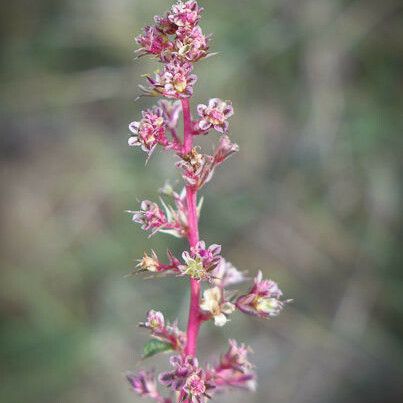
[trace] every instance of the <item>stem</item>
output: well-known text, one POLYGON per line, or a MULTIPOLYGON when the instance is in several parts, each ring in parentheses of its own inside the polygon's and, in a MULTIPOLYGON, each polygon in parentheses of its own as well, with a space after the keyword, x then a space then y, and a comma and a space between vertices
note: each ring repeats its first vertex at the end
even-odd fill
MULTIPOLYGON (((190 302, 187 332, 187 342, 185 348, 185 355, 195 356, 197 347, 197 339, 201 322, 199 316, 200 282, 191 278, 190 281, 190 302)), ((188 235, 187 235, 190 247, 194 247, 199 240, 197 208, 197 189, 186 185, 187 220, 188 218, 188 235)), ((183 153, 186 154, 190 152, 192 148, 192 132, 189 99, 186 98, 181 100, 184 123, 184 132, 183 153)))

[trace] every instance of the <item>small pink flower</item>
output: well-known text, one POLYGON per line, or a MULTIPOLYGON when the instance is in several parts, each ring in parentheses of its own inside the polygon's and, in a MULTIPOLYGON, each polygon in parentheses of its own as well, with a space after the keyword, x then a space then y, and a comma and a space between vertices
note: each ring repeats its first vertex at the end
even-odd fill
POLYGON ((231 339, 227 342, 229 342, 229 346, 228 350, 225 354, 221 356, 220 363, 220 368, 231 368, 237 370, 241 372, 247 372, 252 368, 252 364, 248 360, 248 355, 251 351, 251 349, 242 343, 239 346, 236 340, 231 339))
POLYGON ((158 229, 166 225, 168 221, 166 216, 156 203, 147 200, 142 201, 140 206, 140 210, 136 211, 127 211, 133 215, 132 220, 133 221, 142 225, 141 227, 143 230, 158 229))
POLYGON ((203 8, 199 7, 196 1, 191 0, 184 3, 182 1, 178 1, 178 3, 172 6, 171 10, 168 15, 168 19, 178 27, 189 26, 193 26, 197 24, 200 18, 203 8))
POLYGON ((198 368, 198 362, 197 358, 189 356, 185 357, 179 356, 174 356, 170 358, 170 365, 175 368, 171 371, 160 374, 159 381, 164 385, 176 391, 180 391, 184 386, 188 377, 190 377, 198 368))
POLYGON ((150 310, 147 314, 146 321, 139 323, 139 326, 150 330, 152 337, 165 342, 171 344, 173 350, 177 351, 182 352, 186 341, 186 334, 179 329, 176 321, 172 323, 166 323, 164 317, 162 313, 158 311, 150 310))
POLYGON ((136 392, 141 396, 149 397, 157 400, 160 398, 160 394, 158 393, 156 381, 155 377, 154 372, 148 371, 142 371, 137 375, 129 373, 125 376, 135 392, 136 392))
POLYGON ((157 71, 154 77, 146 76, 147 80, 152 86, 148 88, 140 86, 145 95, 154 96, 164 96, 168 98, 178 99, 190 97, 193 93, 193 86, 197 80, 197 75, 192 74, 193 66, 187 62, 182 62, 176 59, 171 59, 169 62, 165 63, 162 71, 157 71))
POLYGON ((178 26, 172 22, 170 20, 168 16, 169 15, 167 15, 163 17, 159 16, 155 16, 154 19, 156 29, 164 34, 171 35, 175 34, 175 33, 178 28, 178 26))
POLYGON ((236 302, 236 307, 241 311, 247 314, 264 318, 268 318, 276 316, 281 312, 284 307, 284 304, 289 302, 292 300, 281 301, 282 292, 274 281, 266 279, 262 281, 262 273, 260 270, 254 281, 254 285, 247 294, 239 297, 236 302))
POLYGON ((172 62, 165 64, 163 72, 160 81, 163 87, 162 94, 168 98, 185 98, 190 97, 193 93, 193 86, 197 80, 197 76, 191 73, 193 69, 192 65, 186 62, 184 63, 180 63, 174 60, 172 62))
POLYGON ((182 400, 190 399, 189 401, 198 403, 205 402, 206 397, 208 397, 208 392, 214 388, 214 385, 208 379, 204 370, 199 367, 197 358, 189 356, 185 357, 179 356, 173 356, 170 360, 171 365, 175 368, 173 370, 160 374, 159 379, 160 383, 175 391, 180 392, 182 400))
POLYGON ((150 156, 157 145, 168 146, 168 141, 165 135, 166 130, 166 126, 163 115, 162 109, 157 107, 142 112, 142 120, 130 123, 129 128, 132 134, 128 142, 129 146, 141 146, 142 150, 146 152, 150 156))
POLYGON ((207 249, 204 241, 199 241, 195 246, 191 248, 191 254, 194 258, 196 256, 201 258, 202 263, 206 270, 210 270, 218 264, 222 258, 220 254, 221 252, 221 246, 216 244, 212 244, 207 249))
POLYGON ((179 266, 179 270, 185 275, 188 275, 193 278, 199 280, 212 280, 211 272, 221 260, 220 252, 222 246, 214 244, 207 248, 206 247, 204 241, 200 241, 191 249, 190 254, 187 250, 183 252, 182 257, 185 263, 184 265, 179 266))
POLYGON ((227 135, 223 135, 220 139, 219 143, 214 153, 213 157, 215 166, 219 165, 223 162, 230 156, 234 153, 239 151, 239 146, 236 144, 231 142, 228 136, 227 135))
POLYGON ((141 322, 141 326, 151 330, 155 332, 161 332, 165 327, 165 321, 164 317, 162 313, 158 311, 150 310, 147 314, 146 322, 142 323, 141 322))
POLYGON ((204 398, 206 393, 206 389, 205 378, 203 370, 199 369, 199 370, 188 377, 184 386, 183 390, 193 401, 200 402, 205 400, 204 398))
POLYGON ((135 38, 136 42, 142 47, 136 51, 141 55, 148 54, 159 55, 163 52, 169 49, 173 49, 173 45, 165 34, 159 30, 154 26, 145 26, 143 34, 139 35, 135 38))
POLYGON ((176 33, 177 37, 175 44, 176 51, 174 53, 179 57, 191 62, 195 62, 206 56, 208 52, 209 46, 208 47, 209 37, 204 36, 201 29, 199 26, 196 26, 192 28, 186 27, 182 27, 178 29, 176 33))
POLYGON ((229 348, 227 352, 220 357, 220 363, 212 370, 212 378, 218 390, 224 389, 230 387, 236 387, 250 390, 254 390, 256 386, 256 374, 254 373, 252 364, 248 360, 247 354, 252 350, 243 344, 238 345, 236 341, 229 339, 229 348))
POLYGON ((127 210, 128 213, 132 214, 132 221, 141 224, 141 228, 146 231, 151 230, 151 236, 158 232, 167 233, 179 238, 186 234, 186 218, 180 208, 176 211, 170 206, 165 204, 161 198, 165 211, 165 212, 155 203, 148 200, 141 201, 140 210, 135 211, 127 210))
POLYGON ((206 131, 213 127, 217 132, 223 133, 227 131, 229 125, 227 119, 232 116, 234 112, 232 105, 230 101, 223 101, 217 98, 213 98, 209 100, 208 105, 199 104, 197 108, 198 113, 201 118, 199 122, 199 127, 202 131, 206 131))

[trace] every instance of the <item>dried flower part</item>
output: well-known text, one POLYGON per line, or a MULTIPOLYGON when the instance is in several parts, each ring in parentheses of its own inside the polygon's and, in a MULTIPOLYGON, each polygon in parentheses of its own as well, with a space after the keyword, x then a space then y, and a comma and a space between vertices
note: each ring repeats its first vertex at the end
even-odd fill
POLYGON ((215 326, 224 326, 228 320, 228 316, 235 310, 235 306, 231 303, 227 301, 223 301, 221 289, 218 287, 214 287, 209 289, 208 289, 203 292, 203 298, 201 302, 200 307, 204 312, 209 312, 214 319, 215 326))
POLYGON ((205 371, 201 368, 199 366, 197 358, 189 356, 172 356, 169 363, 175 368, 171 371, 160 374, 159 379, 160 383, 175 391, 180 392, 181 400, 191 399, 188 401, 200 403, 205 401, 209 391, 214 389, 214 385, 209 381, 205 371))
POLYGON ((203 8, 199 7, 196 1, 188 1, 184 3, 182 1, 178 1, 175 5, 173 5, 168 15, 168 19, 174 24, 179 27, 190 27, 195 25, 199 22, 203 8))
POLYGON ((158 273, 171 271, 174 272, 180 272, 179 268, 180 262, 173 254, 169 249, 167 252, 168 260, 169 264, 164 264, 160 262, 156 254, 152 249, 150 257, 145 251, 143 258, 139 259, 136 266, 140 272, 145 271, 153 273, 158 273))
POLYGON ((254 281, 254 285, 247 294, 239 297, 236 302, 236 307, 243 312, 255 316, 266 318, 277 316, 281 312, 284 307, 284 304, 289 302, 292 300, 281 301, 282 292, 274 281, 270 280, 262 280, 262 273, 260 270, 254 281))
POLYGON ((183 172, 182 175, 184 180, 187 185, 199 189, 212 178, 214 166, 213 165, 213 159, 210 155, 202 154, 198 153, 197 149, 193 148, 188 154, 183 155, 181 160, 176 164, 178 168, 181 168, 183 172))
POLYGON ((168 140, 165 135, 166 130, 166 126, 163 115, 163 109, 156 107, 142 112, 142 120, 130 123, 129 128, 132 134, 128 141, 129 146, 141 146, 142 150, 146 152, 150 156, 157 145, 168 146, 169 144, 168 140))
POLYGON ((203 131, 207 131, 213 128, 217 131, 221 133, 227 132, 229 124, 227 120, 232 116, 234 112, 231 101, 223 101, 218 98, 213 98, 209 100, 208 105, 199 104, 197 108, 198 113, 201 118, 199 122, 199 128, 203 131))
POLYGON ((155 252, 153 251, 152 251, 150 256, 149 257, 145 251, 144 254, 143 258, 138 260, 139 263, 135 266, 138 267, 143 271, 156 272, 160 271, 161 266, 157 256, 155 252))
POLYGON ((236 387, 251 390, 255 390, 256 384, 256 375, 251 364, 248 359, 248 355, 251 351, 251 349, 243 344, 238 345, 236 341, 229 339, 229 348, 227 352, 220 357, 220 362, 211 372, 211 376, 218 390, 230 387, 236 387))
POLYGON ((176 163, 177 167, 182 169, 182 176, 186 184, 197 189, 201 188, 210 181, 214 173, 215 168, 227 159, 230 155, 239 150, 239 148, 237 144, 231 142, 227 135, 222 136, 213 156, 199 153, 195 146, 189 153, 182 155, 182 159, 176 163))

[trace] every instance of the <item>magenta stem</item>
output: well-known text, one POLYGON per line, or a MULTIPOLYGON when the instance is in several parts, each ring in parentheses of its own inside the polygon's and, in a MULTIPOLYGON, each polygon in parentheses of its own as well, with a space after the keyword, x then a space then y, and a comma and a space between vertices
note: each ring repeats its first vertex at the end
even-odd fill
MULTIPOLYGON (((185 348, 185 355, 195 356, 197 349, 197 341, 200 325, 201 323, 199 314, 200 286, 200 282, 191 278, 190 281, 190 304, 187 331, 187 342, 185 348)), ((188 218, 188 233, 187 235, 190 247, 195 246, 199 239, 197 208, 197 189, 186 185, 187 220, 188 218)), ((192 148, 192 129, 190 107, 188 98, 186 98, 181 100, 184 123, 184 131, 183 154, 186 154, 190 152, 192 148)))

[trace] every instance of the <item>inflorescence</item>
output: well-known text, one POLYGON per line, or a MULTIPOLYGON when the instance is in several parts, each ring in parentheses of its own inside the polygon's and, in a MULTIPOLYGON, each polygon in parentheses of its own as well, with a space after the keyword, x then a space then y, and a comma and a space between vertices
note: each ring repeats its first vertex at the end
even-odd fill
POLYGON ((160 203, 145 200, 141 202, 138 210, 129 210, 133 220, 152 235, 161 232, 188 239, 189 247, 178 259, 171 251, 167 251, 167 261, 162 262, 155 251, 146 252, 136 265, 135 272, 148 272, 156 276, 160 274, 189 277, 191 288, 191 301, 188 326, 186 332, 180 330, 176 321, 170 324, 161 312, 150 310, 141 326, 150 332, 151 338, 144 348, 144 359, 160 352, 171 352, 170 370, 157 376, 154 371, 142 371, 137 374, 128 373, 127 378, 133 390, 160 403, 187 402, 202 402, 219 392, 234 388, 255 390, 256 376, 253 365, 249 361, 250 348, 233 340, 229 340, 228 351, 214 362, 201 366, 196 356, 198 330, 202 323, 212 320, 216 326, 224 326, 235 311, 262 318, 270 318, 278 315, 289 300, 282 300, 282 292, 274 281, 262 278, 262 271, 258 273, 251 288, 245 293, 226 288, 247 281, 246 275, 221 256, 221 246, 216 244, 207 246, 204 241, 199 240, 198 223, 202 201, 197 202, 197 193, 212 177, 216 168, 240 148, 228 137, 229 119, 234 112, 230 101, 213 98, 206 103, 197 105, 197 118, 192 117, 189 100, 192 96, 197 77, 193 72, 193 64, 214 54, 209 52, 210 35, 205 36, 198 24, 203 10, 196 1, 179 1, 163 16, 154 16, 154 25, 144 27, 144 32, 136 37, 138 57, 150 55, 161 63, 161 68, 152 75, 147 75, 148 86, 140 86, 144 95, 163 97, 153 108, 143 111, 140 120, 130 123, 129 147, 140 147, 147 155, 147 161, 157 147, 173 152, 178 158, 176 166, 180 170, 185 186, 178 194, 167 182, 160 191, 160 203), (193 138, 199 135, 206 135, 212 131, 217 132, 220 137, 213 154, 203 154, 199 147, 193 146, 193 138), (177 127, 181 114, 184 122, 184 136, 178 136, 177 127), (158 383, 168 388, 169 394, 166 398, 159 393, 158 383))

